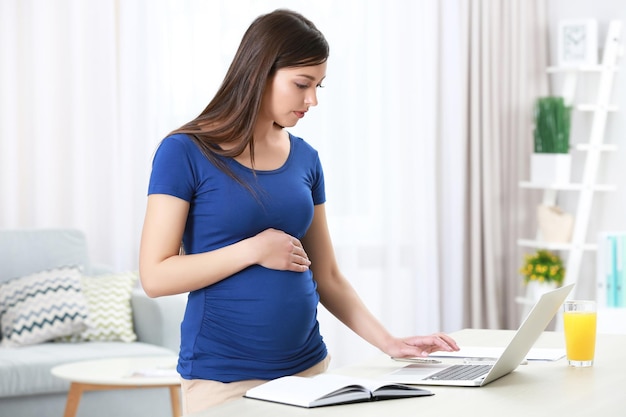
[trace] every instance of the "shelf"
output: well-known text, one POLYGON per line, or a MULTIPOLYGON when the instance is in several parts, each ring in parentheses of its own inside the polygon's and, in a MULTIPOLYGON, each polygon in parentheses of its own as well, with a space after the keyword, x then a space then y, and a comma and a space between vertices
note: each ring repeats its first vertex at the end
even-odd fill
POLYGON ((549 73, 555 73, 578 72, 601 72, 605 70, 616 72, 620 72, 618 68, 614 66, 592 65, 585 65, 581 66, 571 67, 566 67, 554 66, 548 67, 546 71, 549 73))
POLYGON ((611 112, 615 112, 619 111, 619 107, 610 105, 606 106, 604 105, 590 104, 582 104, 575 106, 575 108, 580 111, 587 112, 604 111, 611 112))
POLYGON ((578 144, 574 146, 574 149, 581 151, 599 151, 614 152, 618 150, 618 147, 615 145, 605 145, 607 144, 600 145, 582 144, 578 144))
POLYGON ((536 305, 536 300, 535 300, 531 298, 518 296, 515 300, 517 302, 516 303, 528 306, 533 306, 535 303, 536 305))
MULTIPOLYGON (((561 192, 578 191, 578 203, 574 212, 574 221, 571 241, 566 243, 556 243, 530 239, 518 239, 517 244, 521 247, 567 252, 559 255, 566 255, 567 261, 565 267, 566 271, 564 284, 583 282, 588 283, 590 277, 581 277, 581 268, 586 251, 598 251, 598 246, 594 241, 594 235, 589 230, 589 223, 592 216, 592 204, 597 192, 618 190, 616 184, 597 184, 599 169, 602 165, 601 159, 607 156, 604 152, 614 152, 618 150, 618 146, 603 143, 605 139, 607 119, 620 109, 616 104, 611 102, 611 94, 614 90, 612 84, 616 74, 620 71, 617 64, 625 48, 621 43, 622 22, 613 19, 609 24, 600 64, 594 65, 551 66, 546 69, 548 74, 559 74, 553 81, 561 83, 560 95, 573 110, 571 117, 580 119, 583 123, 581 127, 589 126, 588 140, 571 146, 572 150, 588 152, 576 155, 583 160, 581 183, 572 183, 572 177, 563 177, 564 183, 550 183, 549 177, 534 177, 537 181, 521 181, 518 187, 543 190, 543 205, 557 205, 561 192), (583 90, 585 97, 577 93, 580 84, 589 84, 595 97, 583 90), (543 178, 545 182, 540 184, 543 178)), ((617 310, 598 309, 598 331, 617 330, 626 333, 626 308, 617 310), (601 323, 605 328, 600 328, 601 323)), ((533 296, 527 292, 526 296, 519 297, 515 300, 530 310, 533 296)), ((569 297, 581 296, 576 288, 569 297)), ((541 239, 542 231, 539 227, 535 236, 541 239)), ((562 320, 557 320, 557 327, 562 324, 562 320)), ((553 177, 555 182, 559 177, 553 177)), ((599 256, 594 254, 595 260, 599 256)))
POLYGON ((541 184, 525 181, 518 183, 521 188, 552 190, 579 191, 589 190, 596 191, 617 191, 617 186, 610 184, 602 184, 588 185, 576 183, 550 184, 541 184))
POLYGON ((597 244, 584 244, 562 243, 558 243, 548 242, 526 239, 519 239, 517 243, 520 246, 534 248, 539 249, 556 250, 560 250, 564 251, 577 249, 578 250, 582 250, 593 251, 597 250, 597 244))

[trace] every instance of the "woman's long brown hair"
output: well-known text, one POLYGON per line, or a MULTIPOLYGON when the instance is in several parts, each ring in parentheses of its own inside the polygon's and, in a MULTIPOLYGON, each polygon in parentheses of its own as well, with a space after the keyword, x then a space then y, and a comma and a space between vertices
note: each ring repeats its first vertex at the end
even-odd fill
POLYGON ((219 89, 211 101, 198 117, 172 132, 188 134, 198 145, 209 160, 248 189, 227 166, 219 156, 235 157, 243 153, 249 145, 252 166, 254 169, 254 146, 253 133, 265 89, 272 76, 281 68, 316 65, 326 62, 329 54, 329 47, 322 33, 308 19, 293 11, 280 9, 259 17, 252 23, 244 35, 236 54, 219 89), (222 150, 221 144, 235 144, 222 150))

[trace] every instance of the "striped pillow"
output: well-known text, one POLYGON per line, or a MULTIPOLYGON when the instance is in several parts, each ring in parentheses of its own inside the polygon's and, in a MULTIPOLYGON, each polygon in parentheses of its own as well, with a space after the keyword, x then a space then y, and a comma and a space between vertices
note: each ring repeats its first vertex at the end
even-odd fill
POLYGON ((81 291, 80 270, 76 267, 62 267, 62 268, 47 270, 11 280, 0 285, 0 323, 2 335, 1 345, 5 347, 16 347, 36 344, 80 332, 86 329, 86 324, 88 311, 86 301, 81 291))
POLYGON ((80 335, 80 339, 86 341, 113 341, 132 342, 138 340, 133 327, 131 303, 131 292, 138 279, 138 272, 128 272, 124 273, 114 274, 92 277, 84 277, 82 281, 83 291, 87 301, 90 321, 86 330, 80 335))

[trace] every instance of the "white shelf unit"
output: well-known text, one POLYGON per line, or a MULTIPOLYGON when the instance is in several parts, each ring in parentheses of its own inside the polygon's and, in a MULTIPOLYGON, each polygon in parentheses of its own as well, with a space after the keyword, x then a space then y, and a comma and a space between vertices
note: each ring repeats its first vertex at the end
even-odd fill
MULTIPOLYGON (((583 251, 596 251, 598 244, 587 242, 587 234, 593 199, 596 192, 606 192, 615 191, 617 187, 611 184, 597 184, 597 176, 600 159, 605 153, 617 151, 617 146, 604 143, 605 130, 608 114, 620 111, 617 107, 610 103, 614 74, 618 71, 618 57, 624 53, 620 38, 623 24, 619 21, 611 21, 608 30, 601 65, 574 67, 548 67, 547 72, 553 74, 559 73, 563 75, 562 95, 566 103, 572 106, 574 111, 590 112, 592 117, 588 142, 572 146, 575 150, 586 153, 581 183, 555 184, 534 184, 526 181, 519 184, 521 188, 538 189, 543 190, 542 205, 556 205, 559 192, 579 192, 571 242, 567 243, 553 243, 542 241, 538 230, 536 239, 519 239, 518 246, 568 252, 566 267, 565 284, 576 283, 579 277, 583 251), (574 104, 578 76, 582 73, 595 73, 599 77, 596 97, 593 103, 574 104)), ((535 302, 526 298, 518 298, 518 302, 528 305, 535 302)), ((569 298, 574 298, 576 294, 572 293, 569 298)))
POLYGON ((581 191, 585 190, 594 191, 614 191, 618 188, 614 185, 610 184, 584 184, 580 183, 556 184, 535 184, 528 182, 520 182, 520 187, 525 188, 529 188, 550 190, 559 191, 557 190, 568 191, 581 191))

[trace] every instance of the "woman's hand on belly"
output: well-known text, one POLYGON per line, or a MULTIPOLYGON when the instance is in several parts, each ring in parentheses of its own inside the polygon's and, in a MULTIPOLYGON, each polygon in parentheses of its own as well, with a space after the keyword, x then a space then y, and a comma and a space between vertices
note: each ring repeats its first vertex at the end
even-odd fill
POLYGON ((282 231, 269 228, 249 239, 252 244, 252 252, 257 264, 269 269, 282 270, 301 272, 308 270, 310 262, 300 240, 282 231))

